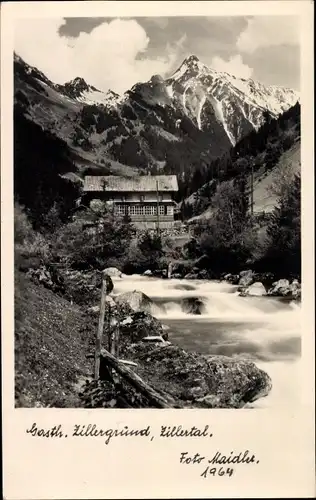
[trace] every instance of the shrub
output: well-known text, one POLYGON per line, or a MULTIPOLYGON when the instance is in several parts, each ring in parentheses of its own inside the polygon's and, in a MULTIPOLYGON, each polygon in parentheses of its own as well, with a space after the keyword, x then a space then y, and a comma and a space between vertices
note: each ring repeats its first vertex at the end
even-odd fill
POLYGON ((128 254, 124 264, 124 272, 129 273, 140 273, 149 270, 154 270, 158 269, 162 266, 165 266, 164 258, 165 252, 163 248, 161 236, 156 233, 146 231, 141 234, 132 242, 128 252, 128 254))
POLYGON ((14 247, 15 267, 23 271, 26 271, 31 268, 37 268, 40 264, 49 262, 51 258, 51 250, 50 245, 43 235, 33 230, 32 226, 23 208, 17 203, 15 203, 14 210, 14 247))
POLYGON ((81 219, 65 225, 57 234, 54 246, 54 253, 58 255, 73 268, 80 269, 90 269, 88 268, 102 269, 109 266, 110 259, 116 259, 117 263, 124 260, 134 232, 132 225, 127 221, 122 218, 115 217, 112 213, 107 212, 105 208, 102 208, 98 211, 91 211, 86 214, 85 220, 81 219))

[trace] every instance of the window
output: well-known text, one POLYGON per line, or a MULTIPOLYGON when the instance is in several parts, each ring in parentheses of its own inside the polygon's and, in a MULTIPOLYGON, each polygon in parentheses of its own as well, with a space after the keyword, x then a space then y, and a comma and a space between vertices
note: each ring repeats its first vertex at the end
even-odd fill
POLYGON ((129 212, 131 216, 136 215, 142 215, 143 213, 143 207, 139 205, 131 205, 130 208, 129 212))
POLYGON ((167 215, 173 215, 174 211, 174 207, 172 205, 168 205, 167 208, 167 215))
POLYGON ((125 209, 125 205, 121 205, 119 204, 115 206, 115 213, 118 215, 125 215, 126 211, 125 209))
MULTIPOLYGON (((157 206, 156 204, 154 205, 130 205, 128 208, 128 213, 132 216, 157 216, 157 206)), ((163 205, 159 205, 159 215, 161 216, 165 215, 165 206, 163 205)))
POLYGON ((144 207, 145 209, 145 215, 154 215, 156 212, 156 207, 154 206, 146 206, 144 207))

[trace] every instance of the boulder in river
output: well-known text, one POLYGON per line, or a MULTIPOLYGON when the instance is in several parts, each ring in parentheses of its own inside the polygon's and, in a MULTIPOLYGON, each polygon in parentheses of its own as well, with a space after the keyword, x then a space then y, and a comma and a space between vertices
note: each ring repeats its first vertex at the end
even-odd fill
POLYGON ((285 279, 280 279, 272 284, 272 287, 268 290, 268 295, 275 296, 283 296, 283 297, 288 295, 291 293, 289 280, 285 279))
POLYGON ((154 273, 150 270, 146 270, 143 274, 145 276, 152 276, 153 274, 154 273))
POLYGON ((133 311, 137 312, 141 311, 145 311, 150 312, 153 305, 153 301, 147 295, 140 291, 135 290, 131 292, 126 292, 117 296, 115 299, 115 302, 120 305, 123 304, 127 304, 131 307, 133 311))
POLYGON ((201 315, 204 311, 205 313, 205 306, 203 302, 200 298, 196 297, 190 297, 183 299, 181 302, 182 310, 188 314, 201 315))
POLYGON ((263 296, 267 295, 266 289, 265 289, 264 285, 260 282, 256 282, 254 283, 240 293, 241 296, 263 296))
POLYGON ((225 275, 224 275, 223 279, 229 283, 234 284, 232 285, 236 285, 238 284, 240 279, 240 275, 236 274, 233 274, 229 273, 225 275))
POLYGON ((301 297, 301 285, 298 281, 297 279, 294 279, 290 285, 290 291, 293 298, 294 299, 300 299, 301 297))
POLYGON ((191 272, 191 273, 186 274, 184 277, 184 279, 199 279, 199 275, 196 273, 191 272))
POLYGON ((179 290, 193 291, 197 289, 192 285, 184 283, 181 283, 174 286, 174 289, 179 290))
POLYGON ((273 296, 286 297, 290 299, 296 300, 301 298, 301 286, 297 279, 294 279, 290 285, 289 280, 285 279, 281 279, 276 282, 274 282, 268 292, 268 295, 273 296))
POLYGON ((114 267, 110 267, 103 270, 103 274, 112 277, 117 277, 121 278, 122 276, 122 272, 116 268, 114 267))
POLYGON ((240 278, 238 284, 239 288, 251 286, 250 285, 254 282, 254 274, 252 270, 246 270, 240 272, 240 278))

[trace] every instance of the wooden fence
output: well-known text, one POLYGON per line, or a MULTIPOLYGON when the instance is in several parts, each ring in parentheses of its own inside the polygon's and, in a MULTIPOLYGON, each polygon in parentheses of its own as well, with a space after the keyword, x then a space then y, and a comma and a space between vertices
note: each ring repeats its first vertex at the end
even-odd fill
POLYGON ((103 337, 105 318, 107 287, 106 277, 103 275, 101 292, 99 321, 95 341, 95 350, 94 354, 87 354, 88 358, 94 357, 94 376, 95 380, 99 380, 100 376, 100 366, 106 366, 110 373, 114 383, 119 381, 120 377, 124 379, 142 394, 145 396, 151 405, 157 408, 172 408, 179 407, 171 396, 162 396, 157 390, 153 388, 131 369, 130 366, 137 367, 137 364, 128 360, 119 359, 119 337, 120 331, 119 324, 116 319, 110 315, 107 319, 108 325, 107 331, 108 333, 106 340, 103 337), (104 341, 107 345, 107 349, 102 345, 104 341))

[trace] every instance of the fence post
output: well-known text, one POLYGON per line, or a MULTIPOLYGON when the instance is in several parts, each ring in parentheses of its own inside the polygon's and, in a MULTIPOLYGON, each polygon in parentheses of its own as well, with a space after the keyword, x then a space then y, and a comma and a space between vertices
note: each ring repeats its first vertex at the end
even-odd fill
MULTIPOLYGON (((115 357, 119 356, 118 355, 119 349, 118 341, 119 343, 119 334, 118 336, 119 330, 119 326, 118 321, 115 317, 111 317, 110 320, 109 324, 108 341, 108 349, 111 354, 115 357)), ((116 374, 114 369, 112 367, 112 374, 113 380, 117 380, 118 378, 116 374)))
POLYGON ((94 375, 95 381, 99 379, 100 370, 100 366, 101 344, 104 325, 105 311, 106 300, 107 286, 107 282, 106 277, 104 274, 102 277, 102 284, 101 293, 100 308, 99 321, 98 328, 96 333, 95 350, 95 366, 94 375))

